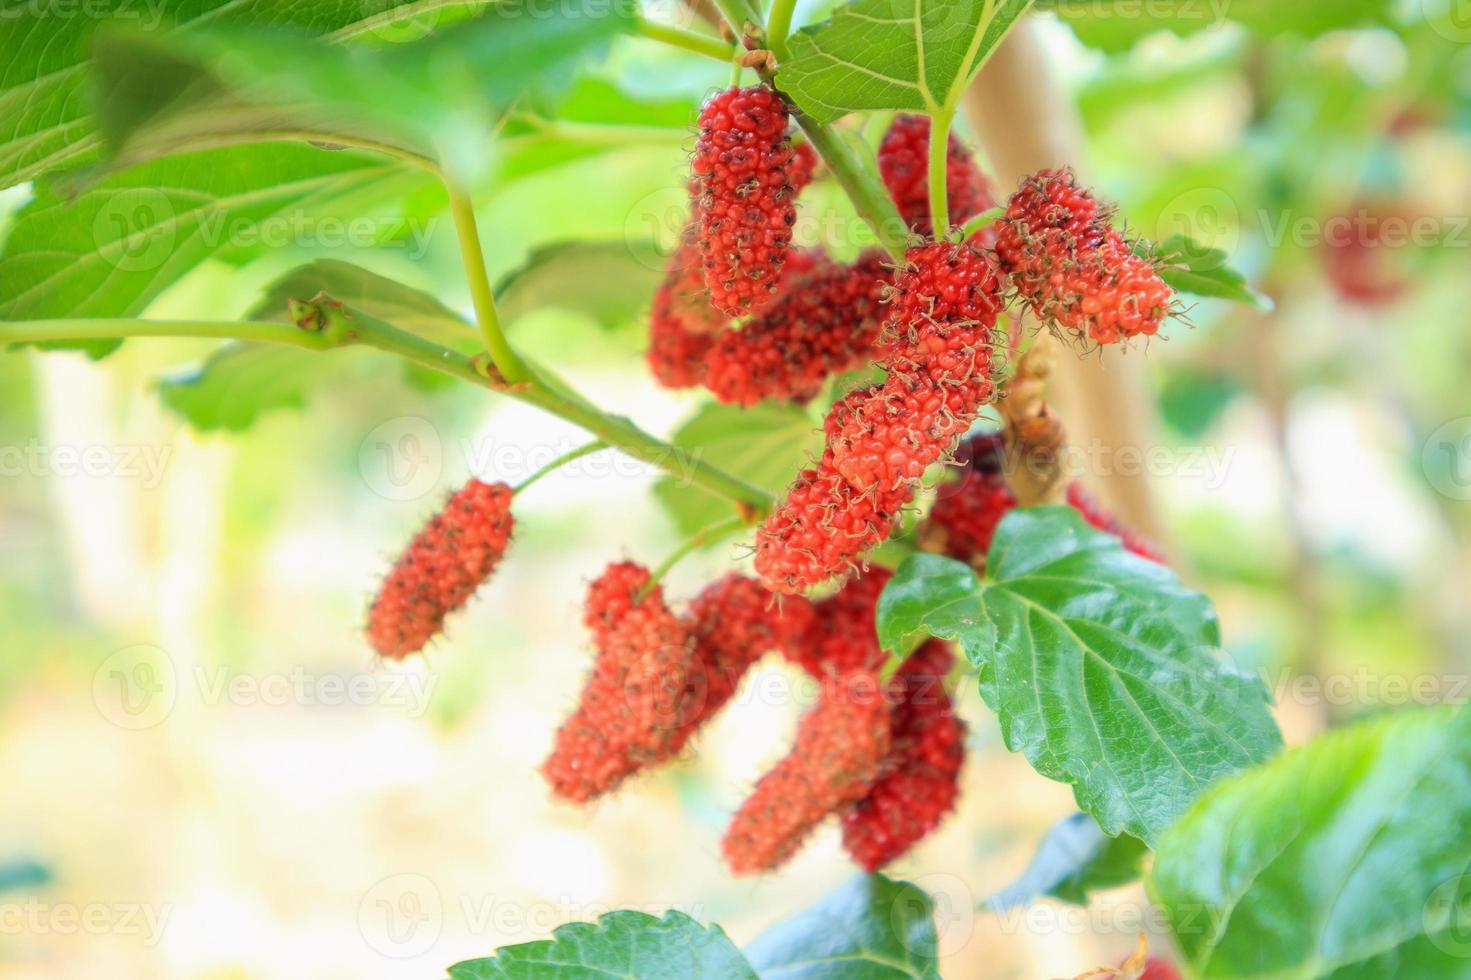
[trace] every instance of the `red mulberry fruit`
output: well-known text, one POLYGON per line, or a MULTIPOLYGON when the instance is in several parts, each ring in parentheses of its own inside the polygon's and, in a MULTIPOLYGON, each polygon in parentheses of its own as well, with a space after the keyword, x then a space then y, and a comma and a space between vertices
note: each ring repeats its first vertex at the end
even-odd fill
MULTIPOLYGON (((733 88, 713 96, 702 109, 692 167, 699 219, 699 243, 711 304, 732 316, 758 313, 769 301, 790 245, 795 215, 795 190, 791 181, 795 152, 785 133, 789 113, 779 94, 765 86, 733 88)), ((804 167, 799 164, 797 176, 801 179, 804 167)))
MULTIPOLYGON (((926 236, 933 235, 928 192, 928 150, 931 124, 928 116, 901 114, 894 118, 879 147, 878 162, 882 178, 902 217, 912 230, 926 236)), ((951 225, 960 225, 970 218, 996 206, 989 185, 973 158, 951 133, 947 150, 947 197, 951 225)), ((980 244, 990 244, 989 239, 982 239, 980 244)))
POLYGON ((574 713, 557 732, 553 750, 543 766, 543 774, 559 796, 582 803, 608 791, 641 766, 666 756, 679 728, 682 700, 695 655, 688 630, 665 606, 657 589, 637 600, 637 594, 648 582, 648 572, 630 562, 612 565, 590 588, 584 618, 593 632, 598 652, 574 713))
POLYGON ((997 232, 996 251, 1017 295, 1040 317, 1103 344, 1155 333, 1172 309, 1172 293, 1149 260, 1137 254, 1110 223, 1111 213, 1078 184, 1070 171, 1043 170, 1025 180, 1011 200, 997 232))
POLYGON ((1163 564, 1164 556, 1153 545, 1101 507, 1092 496, 1079 483, 1072 483, 1067 489, 1067 500, 1070 506, 1077 510, 1088 524, 1099 530, 1119 538, 1127 550, 1141 557, 1163 564))
POLYGON ((770 590, 795 595, 857 566, 856 559, 889 536, 898 510, 881 510, 874 495, 857 492, 833 467, 827 455, 817 467, 801 471, 780 506, 769 515, 757 533, 755 566, 763 585, 770 590))
POLYGON ((815 396, 830 375, 858 368, 871 357, 881 323, 880 306, 889 276, 881 253, 871 251, 849 266, 821 258, 812 272, 798 277, 786 276, 773 304, 737 330, 726 331, 709 350, 706 359, 705 384, 721 402, 751 406, 766 398, 806 401, 815 396))
POLYGON ((503 483, 489 484, 471 478, 415 536, 393 566, 370 607, 367 634, 374 649, 383 657, 399 660, 419 650, 443 628, 446 616, 466 603, 497 566, 506 549, 515 523, 510 511, 513 489, 503 483))
POLYGON ((856 862, 871 872, 901 856, 936 827, 954 807, 959 792, 958 777, 964 758, 964 724, 957 716, 944 682, 954 658, 948 644, 931 639, 907 658, 890 684, 894 694, 890 717, 890 747, 879 776, 867 793, 842 815, 844 846, 856 862))
POLYGON ((771 871, 789 859, 824 818, 863 796, 878 775, 889 746, 888 704, 876 675, 864 672, 833 679, 823 686, 817 705, 801 720, 793 749, 775 768, 760 779, 751 796, 735 814, 721 846, 728 864, 736 874, 771 871))

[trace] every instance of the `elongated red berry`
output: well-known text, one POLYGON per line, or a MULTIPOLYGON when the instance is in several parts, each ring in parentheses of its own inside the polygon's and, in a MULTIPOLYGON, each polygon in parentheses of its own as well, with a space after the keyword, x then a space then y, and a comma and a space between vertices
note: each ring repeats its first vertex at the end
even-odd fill
POLYGON ((795 744, 790 753, 758 782, 752 794, 734 815, 721 847, 732 872, 742 874, 774 870, 791 857, 820 822, 840 808, 862 797, 877 776, 889 746, 888 704, 876 674, 860 672, 832 679, 822 687, 818 703, 800 721, 795 744))
POLYGON ((756 536, 755 566, 763 585, 772 591, 797 595, 829 579, 857 569, 859 557, 888 537, 903 500, 889 510, 882 509, 875 495, 858 492, 832 466, 828 455, 817 466, 801 471, 782 502, 763 523, 756 536))
POLYGON ((556 795, 581 803, 608 792, 640 767, 665 756, 678 731, 685 688, 694 662, 693 646, 687 627, 666 608, 658 589, 638 597, 649 578, 647 571, 630 562, 612 564, 590 587, 584 617, 594 635, 598 653, 573 713, 556 734, 553 750, 541 769, 556 795))
POLYGON ((881 768, 881 773, 865 795, 842 814, 844 846, 857 863, 871 872, 898 858, 939 825, 953 809, 959 792, 958 776, 964 760, 964 726, 944 685, 954 657, 948 645, 932 638, 909 656, 891 681, 890 747, 881 768))
MULTIPOLYGON (((924 115, 900 114, 894 118, 879 147, 878 160, 881 176, 902 217, 912 230, 926 236, 933 235, 928 188, 928 157, 930 118, 924 115)), ((996 206, 990 187, 974 159, 951 132, 947 149, 946 178, 948 204, 951 225, 959 225, 975 215, 996 206)), ((990 244, 988 238, 979 240, 981 244, 990 244)))
MULTIPOLYGON (((763 85, 750 88, 732 88, 716 94, 702 107, 692 169, 699 219, 699 241, 706 284, 712 305, 731 316, 757 313, 769 302, 791 242, 796 192, 792 182, 795 152, 786 135, 788 111, 779 94, 763 85)), ((798 179, 810 179, 810 167, 796 166, 798 179)))
POLYGON ((939 241, 908 250, 905 267, 895 275, 890 311, 881 345, 889 372, 888 380, 863 397, 835 405, 827 423, 828 445, 836 469, 858 490, 885 498, 914 485, 927 467, 948 453, 996 391, 992 373, 996 321, 1000 306, 1001 282, 989 253, 968 246, 939 241))
POLYGON ((997 228, 996 251, 1016 293, 1040 317, 1103 344, 1156 333, 1172 308, 1172 293, 1150 261, 1139 255, 1110 223, 1112 214, 1079 184, 1069 170, 1043 170, 1024 180, 997 228))
POLYGON ((725 332, 713 343, 706 356, 705 384, 721 402, 751 406, 766 398, 804 402, 815 396, 829 376, 860 367, 872 357, 882 321, 881 305, 890 276, 882 252, 867 252, 852 264, 841 264, 821 257, 812 271, 802 276, 785 275, 777 296, 768 308, 738 329, 725 332))
POLYGON ((513 489, 504 483, 487 484, 473 478, 449 498, 448 502, 414 537, 389 572, 370 608, 367 635, 374 649, 383 657, 398 660, 418 651, 443 628, 446 616, 464 605, 493 572, 508 545, 515 522, 510 512, 513 489))

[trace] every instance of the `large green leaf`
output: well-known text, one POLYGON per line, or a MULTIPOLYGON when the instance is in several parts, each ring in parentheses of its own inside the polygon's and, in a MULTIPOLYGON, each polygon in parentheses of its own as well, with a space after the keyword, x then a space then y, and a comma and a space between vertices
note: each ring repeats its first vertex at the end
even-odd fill
MULTIPOLYGON (((702 462, 724 469, 757 487, 779 495, 808 457, 820 449, 823 436, 817 424, 801 408, 764 402, 749 409, 717 404, 705 406, 673 435, 673 443, 702 462)), ((653 490, 683 532, 691 533, 733 514, 730 503, 676 476, 661 477, 653 490)))
POLYGON ((1393 0, 1295 0, 1289 4, 1273 0, 1234 0, 1224 3, 1201 0, 1152 0, 1147 5, 1124 1, 1114 5, 1098 0, 1039 0, 1039 9, 1051 9, 1071 25, 1085 43, 1109 51, 1128 50, 1139 38, 1163 29, 1184 35, 1219 27, 1224 19, 1234 20, 1252 30, 1273 37, 1288 33, 1311 36, 1338 29, 1392 23, 1393 0))
POLYGON ((287 245, 309 246, 318 233, 334 232, 365 203, 388 198, 422 184, 427 176, 388 159, 349 153, 324 153, 301 144, 283 143, 206 151, 142 166, 111 176, 70 199, 47 185, 18 214, 0 257, 0 279, 9 285, 0 300, 0 319, 136 316, 167 287, 212 255, 232 250, 287 245))
POLYGON ((986 907, 997 913, 1028 906, 1045 894, 1075 904, 1086 905, 1092 892, 1117 887, 1137 879, 1148 848, 1140 840, 1129 835, 1110 837, 1103 833, 1094 819, 1086 814, 1073 814, 1054 825, 1040 843, 1029 865, 1020 876, 986 902, 986 907))
POLYGON ((63 0, 0 0, 0 62, 6 69, 0 76, 0 189, 31 179, 43 172, 95 158, 101 142, 86 89, 90 65, 92 35, 100 24, 119 23, 152 33, 174 29, 188 29, 202 23, 276 25, 339 39, 364 36, 386 40, 419 33, 432 24, 448 19, 454 9, 483 7, 488 0, 311 0, 170 0, 90 0, 85 5, 63 0))
POLYGON ((1200 977, 1363 978, 1403 977, 1424 980, 1471 977, 1471 751, 1471 712, 1441 709, 1395 715, 1328 735, 1215 787, 1179 824, 1161 837, 1149 883, 1152 896, 1164 909, 1186 960, 1200 977))
POLYGON ((937 939, 932 900, 925 892, 912 884, 891 880, 881 875, 869 875, 857 878, 802 913, 776 925, 746 947, 745 954, 763 980, 938 980, 937 939))
POLYGON ((521 266, 504 276, 496 288, 497 306, 502 318, 508 322, 536 309, 552 307, 577 313, 612 327, 630 322, 645 309, 663 274, 663 261, 653 244, 636 241, 570 242, 546 246, 533 252, 521 266))
POLYGON ((450 980, 665 980, 695 980, 700 977, 723 980, 756 980, 756 976, 742 955, 718 926, 704 926, 682 913, 672 911, 659 918, 644 913, 624 910, 603 915, 597 923, 571 923, 555 930, 552 939, 501 948, 494 957, 464 961, 449 968, 450 980))
POLYGON ((414 43, 373 46, 354 44, 325 45, 305 32, 240 25, 211 26, 165 35, 135 30, 111 31, 98 39, 99 110, 108 139, 124 156, 163 152, 195 138, 214 143, 268 138, 292 127, 328 140, 370 141, 413 150, 448 163, 465 176, 479 174, 486 164, 485 139, 512 104, 546 106, 565 95, 583 62, 605 50, 612 37, 632 26, 631 5, 621 3, 594 9, 565 4, 543 10, 519 3, 489 7, 473 20, 446 28, 414 43))
POLYGON ((1125 831, 1151 844, 1214 780, 1270 757, 1282 744, 1260 680, 1232 671, 1219 656, 1219 630, 1210 600, 1182 585, 1169 569, 1126 552, 1116 537, 1094 530, 1070 507, 1016 509, 1000 523, 988 556, 984 583, 968 565, 934 555, 915 555, 903 563, 881 597, 876 615, 880 638, 891 649, 919 631, 958 640, 978 670, 982 697, 997 712, 1006 745, 1024 754, 1042 776, 1073 784, 1076 800, 1111 837, 1125 831))
POLYGON ((948 118, 987 57, 1033 0, 855 0, 838 8, 831 20, 795 33, 788 42, 790 56, 780 64, 778 81, 804 112, 820 122, 830 122, 848 112, 862 110, 909 110, 948 118))

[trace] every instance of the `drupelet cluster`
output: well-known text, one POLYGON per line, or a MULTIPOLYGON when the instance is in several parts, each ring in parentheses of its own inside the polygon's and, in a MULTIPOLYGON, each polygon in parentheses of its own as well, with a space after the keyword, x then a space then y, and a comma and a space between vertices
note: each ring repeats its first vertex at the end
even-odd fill
POLYGON ((1017 296, 1039 317, 1104 345, 1141 335, 1154 335, 1172 310, 1172 292, 1150 260, 1136 253, 1111 222, 1112 215, 1066 170, 1043 170, 1026 179, 1011 200, 996 233, 996 252, 1017 296))
POLYGON ((440 512, 433 516, 414 537, 392 567, 371 604, 368 616, 367 634, 372 647, 384 658, 399 660, 422 649, 443 628, 446 617, 466 603, 493 572, 507 548, 515 524, 510 509, 514 492, 509 485, 472 479, 451 496, 440 512))

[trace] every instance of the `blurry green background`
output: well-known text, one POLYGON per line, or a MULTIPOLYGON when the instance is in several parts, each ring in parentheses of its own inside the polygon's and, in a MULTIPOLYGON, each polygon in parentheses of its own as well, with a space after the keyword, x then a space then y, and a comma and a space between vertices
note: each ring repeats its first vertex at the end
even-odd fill
MULTIPOLYGON (((429 655, 402 666, 376 665, 359 632, 365 601, 398 546, 443 496, 472 474, 514 481, 583 438, 570 426, 473 389, 412 387, 383 356, 352 353, 295 408, 272 412, 243 432, 195 433, 161 403, 154 382, 187 370, 210 344, 144 340, 97 364, 75 354, 0 354, 0 910, 0 977, 416 977, 614 907, 681 908, 744 941, 853 874, 830 831, 769 879, 732 880, 717 855, 724 819, 786 745, 800 709, 789 671, 770 664, 703 738, 698 759, 662 771, 587 811, 552 804, 535 770, 588 662, 577 614, 584 583, 615 557, 655 562, 681 540, 642 466, 604 453, 545 480, 516 504, 517 538, 509 563, 429 655)), ((1188 233, 1219 248, 1277 303, 1270 314, 1206 301, 1136 356, 1147 356, 1164 448, 1150 474, 1177 568, 1219 604, 1232 658, 1272 682, 1289 743, 1356 715, 1426 700, 1465 700, 1471 637, 1471 34, 1410 17, 1398 28, 1331 32, 1308 42, 1221 25, 1182 38, 1162 33, 1104 54, 1046 16, 1042 34, 1087 127, 1089 175, 1141 236, 1188 233)), ((973 907, 1018 874, 1047 827, 1073 810, 1070 794, 1006 752, 978 696, 961 694, 972 737, 962 812, 892 870, 939 895, 947 979, 1066 976, 1122 958, 1151 920, 1138 887, 1107 894, 1091 908, 998 918, 973 907)), ((644 146, 572 149, 532 139, 507 150, 476 199, 492 273, 508 274, 539 247, 574 239, 667 245, 679 225, 688 143, 677 135, 644 146)), ((242 315, 276 276, 317 256, 343 258, 425 289, 469 314, 450 223, 430 194, 406 212, 424 236, 341 250, 294 242, 199 269, 148 310, 154 318, 242 315)), ((545 308, 515 318, 512 340, 654 432, 671 433, 699 400, 658 390, 644 371, 639 317, 615 325, 545 308)), ((668 101, 657 121, 679 127, 726 70, 625 40, 604 76, 627 94, 668 101)), ((851 251, 863 238, 835 193, 805 197, 801 234, 851 251)), ((688 596, 740 551, 721 547, 678 566, 668 591, 688 596)), ((588 271, 589 281, 646 288, 658 267, 588 271)), ((24 188, 1 195, 7 212, 25 200, 24 188)))

